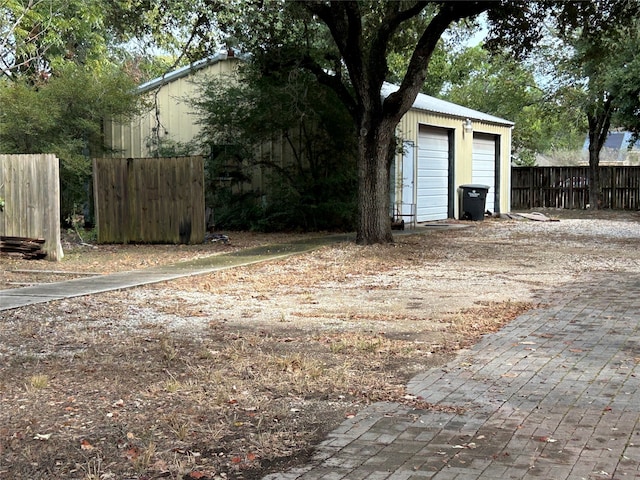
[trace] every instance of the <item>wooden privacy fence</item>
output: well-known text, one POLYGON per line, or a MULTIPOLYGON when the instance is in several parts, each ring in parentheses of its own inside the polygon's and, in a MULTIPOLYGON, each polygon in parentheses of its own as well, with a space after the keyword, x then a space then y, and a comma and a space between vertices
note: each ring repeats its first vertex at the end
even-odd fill
MULTIPOLYGON (((589 167, 513 167, 511 179, 511 208, 515 210, 521 209, 546 208, 586 209, 589 202, 589 167)), ((602 208, 640 210, 640 166, 603 166, 599 168, 602 196, 602 208)))
POLYGON ((191 157, 118 159, 114 158, 94 159, 93 167, 94 183, 95 212, 99 243, 203 243, 205 234, 204 165, 202 156, 191 157))
POLYGON ((0 212, 0 236, 36 239, 44 239, 43 250, 49 260, 57 261, 63 258, 60 233, 60 204, 59 159, 53 154, 31 154, 27 155, 0 155, 0 198, 5 202, 0 212))

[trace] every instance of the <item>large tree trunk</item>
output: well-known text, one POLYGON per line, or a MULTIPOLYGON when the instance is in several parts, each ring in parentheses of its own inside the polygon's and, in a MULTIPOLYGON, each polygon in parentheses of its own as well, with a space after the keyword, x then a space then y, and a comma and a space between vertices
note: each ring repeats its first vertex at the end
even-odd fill
POLYGON ((608 97, 601 107, 587 114, 589 129, 589 209, 600 209, 602 204, 599 168, 600 153, 604 145, 607 138, 611 121, 612 111, 612 97, 608 97))
POLYGON ((363 245, 394 242, 391 230, 390 203, 390 170, 395 148, 395 129, 393 124, 388 122, 378 122, 377 126, 371 122, 361 122, 371 128, 361 126, 358 147, 358 221, 356 243, 363 245))
POLYGON ((382 16, 374 22, 368 22, 365 17, 372 7, 367 2, 308 0, 303 3, 310 12, 326 24, 340 53, 340 61, 336 63, 335 74, 331 74, 309 56, 305 58, 305 66, 317 76, 320 82, 332 88, 351 113, 359 130, 358 183, 359 181, 357 244, 389 243, 393 241, 391 225, 389 171, 395 148, 395 128, 403 116, 411 107, 425 80, 430 59, 442 35, 451 24, 461 19, 473 17, 491 8, 499 8, 500 2, 459 1, 447 2, 381 2, 378 12, 382 16), (381 102, 381 88, 388 74, 387 56, 395 34, 405 23, 422 14, 429 3, 441 3, 440 7, 424 27, 417 29, 418 39, 399 89, 381 102), (345 66, 350 80, 344 83, 341 72, 345 66))
POLYGON ((589 195, 589 209, 601 209, 601 193, 600 180, 599 157, 600 150, 597 145, 589 144, 589 181, 588 185, 589 195))

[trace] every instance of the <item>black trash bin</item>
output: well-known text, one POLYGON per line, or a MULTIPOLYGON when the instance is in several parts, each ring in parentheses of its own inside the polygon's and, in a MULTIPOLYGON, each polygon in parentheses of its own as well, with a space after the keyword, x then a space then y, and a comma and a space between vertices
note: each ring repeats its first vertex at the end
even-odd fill
POLYGON ((460 186, 458 190, 459 194, 459 204, 460 212, 459 219, 466 220, 480 221, 484 219, 486 200, 487 193, 490 187, 486 185, 474 184, 468 184, 460 186))

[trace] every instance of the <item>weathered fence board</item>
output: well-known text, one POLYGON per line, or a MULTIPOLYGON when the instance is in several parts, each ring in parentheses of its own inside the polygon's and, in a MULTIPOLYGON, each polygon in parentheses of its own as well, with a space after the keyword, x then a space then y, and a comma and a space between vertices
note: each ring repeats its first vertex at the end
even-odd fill
POLYGON ((93 168, 96 224, 98 232, 98 242, 105 243, 202 243, 205 235, 204 167, 203 157, 191 157, 122 159, 116 158, 95 159, 93 168))
MULTIPOLYGON (((513 167, 511 181, 511 208, 515 210, 537 208, 551 208, 584 209, 589 203, 589 193, 588 189, 589 167, 513 167)), ((602 192, 602 208, 640 210, 640 166, 601 166, 600 171, 600 181, 602 192)))
POLYGON ((55 261, 62 259, 63 255, 60 236, 60 200, 59 161, 54 154, 31 154, 27 155, 0 155, 0 198, 4 199, 5 205, 0 214, 0 236, 39 238, 44 239, 43 251, 47 254, 46 258, 55 261))

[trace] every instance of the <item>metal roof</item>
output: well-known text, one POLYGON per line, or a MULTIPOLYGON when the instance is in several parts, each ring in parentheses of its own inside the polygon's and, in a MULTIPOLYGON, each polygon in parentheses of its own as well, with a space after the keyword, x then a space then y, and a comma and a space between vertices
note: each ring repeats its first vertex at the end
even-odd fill
MULTIPOLYGON (((411 108, 433 113, 442 114, 467 119, 487 122, 500 125, 513 126, 513 122, 450 102, 433 97, 425 94, 419 93, 411 108)), ((381 93, 384 98, 398 90, 400 86, 384 82, 381 93)))
POLYGON ((167 73, 164 75, 151 80, 138 86, 137 91, 139 93, 143 93, 165 85, 175 80, 188 75, 193 72, 227 59, 235 57, 242 58, 242 56, 234 52, 232 55, 225 51, 197 61, 167 73))
MULTIPOLYGON (((420 93, 414 102, 412 108, 429 112, 458 117, 464 119, 483 121, 500 125, 513 126, 513 122, 459 105, 424 94, 420 93)), ((221 52, 177 69, 162 76, 149 81, 141 85, 137 88, 138 93, 143 93, 162 86, 182 77, 186 76, 195 71, 225 60, 231 57, 246 58, 246 56, 232 51, 233 55, 229 55, 228 52, 221 52)), ((382 87, 381 93, 383 98, 398 90, 400 86, 385 82, 382 87)))

